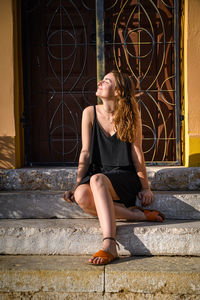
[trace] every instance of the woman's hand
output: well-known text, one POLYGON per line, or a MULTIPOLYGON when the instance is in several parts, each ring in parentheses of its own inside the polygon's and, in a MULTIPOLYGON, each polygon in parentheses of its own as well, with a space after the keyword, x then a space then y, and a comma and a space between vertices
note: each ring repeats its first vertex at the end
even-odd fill
POLYGON ((70 203, 71 203, 75 202, 74 193, 76 189, 78 186, 78 184, 76 184, 73 188, 72 190, 67 190, 64 194, 63 196, 64 200, 70 203))
POLYGON ((70 203, 74 202, 75 201, 74 196, 74 192, 75 191, 69 190, 65 192, 63 196, 64 200, 70 203))
POLYGON ((142 206, 146 206, 150 205, 153 201, 153 198, 154 196, 151 190, 149 189, 142 189, 138 194, 138 196, 141 201, 142 206))

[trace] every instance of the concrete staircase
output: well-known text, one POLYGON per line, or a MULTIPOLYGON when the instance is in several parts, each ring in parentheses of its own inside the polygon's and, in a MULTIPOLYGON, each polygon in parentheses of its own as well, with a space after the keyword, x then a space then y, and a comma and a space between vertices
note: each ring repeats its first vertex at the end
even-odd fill
POLYGON ((85 213, 75 204, 68 204, 62 198, 63 191, 72 187, 76 177, 76 168, 40 168, 34 169, 0 170, 0 299, 164 299, 200 299, 200 168, 168 167, 147 167, 148 177, 155 194, 154 204, 150 208, 158 209, 166 215, 167 219, 164 223, 136 222, 117 221, 117 239, 120 245, 119 253, 123 258, 111 265, 97 268, 87 265, 88 255, 92 254, 101 248, 102 236, 98 220, 85 213))

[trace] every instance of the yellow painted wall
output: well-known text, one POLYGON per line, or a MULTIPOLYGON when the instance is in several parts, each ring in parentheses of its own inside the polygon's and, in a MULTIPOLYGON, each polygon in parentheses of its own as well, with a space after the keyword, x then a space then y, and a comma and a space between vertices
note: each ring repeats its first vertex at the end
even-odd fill
POLYGON ((0 48, 0 106, 0 168, 11 168, 15 166, 15 130, 14 107, 14 86, 13 47, 13 25, 12 4, 12 0, 2 0, 0 3, 0 35, 1 39, 0 48))
POLYGON ((184 52, 185 54, 184 59, 185 79, 184 77, 185 91, 185 157, 185 166, 200 166, 200 0, 185 0, 185 19, 184 42, 184 52))

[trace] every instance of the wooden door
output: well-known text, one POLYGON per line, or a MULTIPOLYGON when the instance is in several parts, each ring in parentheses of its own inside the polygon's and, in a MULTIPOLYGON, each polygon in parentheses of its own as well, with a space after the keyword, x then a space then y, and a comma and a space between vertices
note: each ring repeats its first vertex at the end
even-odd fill
POLYGON ((93 4, 89 6, 83 1, 61 1, 57 0, 47 1, 23 1, 22 9, 23 15, 23 31, 24 71, 26 116, 27 164, 72 164, 77 163, 81 145, 81 118, 82 112, 85 107, 96 103, 96 59, 95 36, 95 8, 93 4))

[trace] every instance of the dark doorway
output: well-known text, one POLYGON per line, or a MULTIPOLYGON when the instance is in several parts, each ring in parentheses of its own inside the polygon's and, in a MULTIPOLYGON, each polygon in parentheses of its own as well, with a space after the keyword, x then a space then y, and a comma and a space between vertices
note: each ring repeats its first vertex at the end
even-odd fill
POLYGON ((27 164, 72 164, 77 163, 80 150, 81 120, 82 111, 85 107, 96 103, 96 59, 95 36, 95 10, 88 7, 81 1, 39 1, 22 1, 23 20, 22 24, 23 28, 24 77, 25 86, 26 140, 27 164))

